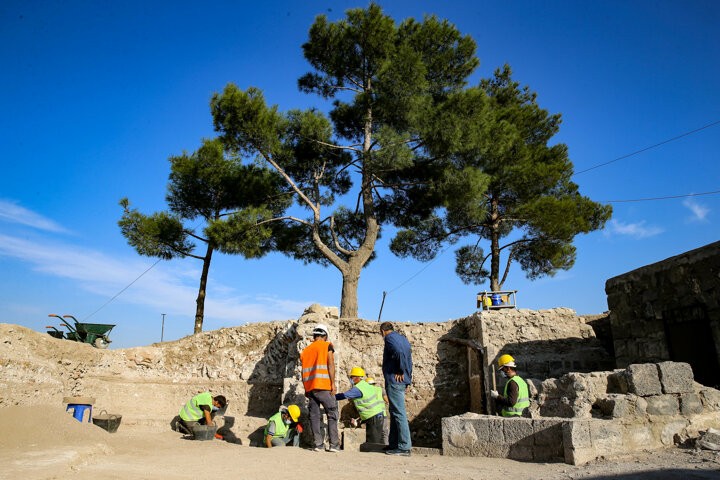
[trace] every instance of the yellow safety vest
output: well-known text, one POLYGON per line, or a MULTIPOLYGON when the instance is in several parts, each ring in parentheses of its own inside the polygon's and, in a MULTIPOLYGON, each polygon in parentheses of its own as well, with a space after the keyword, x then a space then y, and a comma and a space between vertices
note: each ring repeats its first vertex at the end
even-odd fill
POLYGON ((180 410, 179 415, 182 420, 187 421, 197 421, 204 417, 203 410, 199 407, 202 405, 206 405, 212 408, 213 402, 213 398, 210 392, 205 392, 197 395, 188 401, 184 407, 180 410))
POLYGON ((352 399, 357 409, 361 419, 364 421, 377 415, 383 412, 385 405, 380 393, 378 396, 378 390, 364 380, 362 380, 355 385, 362 393, 362 397, 352 399))
POLYGON ((264 430, 264 436, 267 436, 270 423, 275 423, 275 431, 272 438, 286 438, 289 428, 289 426, 285 424, 282 418, 282 412, 278 412, 270 418, 264 430))
POLYGON ((527 383, 517 375, 515 375, 505 384, 504 395, 507 399, 507 392, 509 384, 514 381, 519 387, 517 402, 514 405, 503 407, 501 414, 506 417, 515 416, 521 416, 524 409, 530 406, 529 392, 527 383))

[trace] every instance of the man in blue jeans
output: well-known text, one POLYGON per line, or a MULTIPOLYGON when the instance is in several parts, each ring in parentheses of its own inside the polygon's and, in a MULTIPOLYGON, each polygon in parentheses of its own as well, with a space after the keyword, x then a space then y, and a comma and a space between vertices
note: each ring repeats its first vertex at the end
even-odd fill
POLYGON ((410 451, 412 446, 409 425, 406 412, 405 399, 405 392, 412 380, 412 359, 410 342, 404 336, 394 331, 392 323, 388 322, 383 322, 380 327, 380 331, 384 338, 384 347, 382 367, 389 404, 390 421, 389 444, 386 448, 386 454, 391 455, 410 456, 410 451))

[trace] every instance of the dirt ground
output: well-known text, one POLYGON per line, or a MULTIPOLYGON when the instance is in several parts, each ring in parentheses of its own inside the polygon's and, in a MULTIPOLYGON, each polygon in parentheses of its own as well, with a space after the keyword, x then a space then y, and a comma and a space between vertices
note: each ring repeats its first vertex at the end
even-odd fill
POLYGON ((577 467, 559 463, 526 463, 502 459, 444 457, 438 454, 416 452, 410 457, 393 457, 378 453, 342 452, 337 453, 315 452, 298 448, 278 448, 268 449, 235 444, 220 440, 204 441, 191 440, 176 432, 144 426, 120 425, 117 432, 111 434, 91 423, 80 423, 58 406, 39 405, 34 407, 16 406, 0 409, 0 479, 22 479, 26 480, 65 479, 91 480, 106 479, 144 479, 149 480, 211 478, 259 479, 275 476, 272 471, 279 467, 279 475, 302 478, 314 471, 321 472, 322 477, 336 479, 357 479, 370 472, 375 479, 503 479, 512 478, 535 479, 720 479, 720 452, 677 448, 626 458, 595 462, 577 467))

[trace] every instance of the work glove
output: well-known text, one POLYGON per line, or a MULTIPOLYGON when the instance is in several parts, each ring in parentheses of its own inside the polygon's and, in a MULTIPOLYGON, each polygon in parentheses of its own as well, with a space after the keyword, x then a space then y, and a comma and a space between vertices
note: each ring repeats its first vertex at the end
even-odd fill
POLYGON ((350 422, 352 427, 353 427, 357 428, 360 424, 360 419, 358 418, 351 418, 351 420, 350 422))
POLYGON ((500 396, 498 392, 495 390, 493 390, 490 392, 491 398, 495 399, 499 397, 500 396))
POLYGON ((296 429, 297 433, 299 434, 303 432, 303 428, 301 424, 297 424, 296 429))

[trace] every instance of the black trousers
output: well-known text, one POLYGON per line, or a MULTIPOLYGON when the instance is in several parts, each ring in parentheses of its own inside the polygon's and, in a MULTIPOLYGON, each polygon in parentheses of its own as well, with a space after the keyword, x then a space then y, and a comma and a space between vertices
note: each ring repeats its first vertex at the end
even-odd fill
POLYGON ((366 443, 372 443, 383 444, 383 437, 384 415, 381 413, 364 421, 366 428, 366 443))

